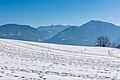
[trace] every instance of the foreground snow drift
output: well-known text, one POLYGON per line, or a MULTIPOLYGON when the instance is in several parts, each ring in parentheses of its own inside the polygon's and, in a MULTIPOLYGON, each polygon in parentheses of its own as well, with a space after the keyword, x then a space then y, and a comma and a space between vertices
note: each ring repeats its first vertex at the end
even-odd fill
POLYGON ((60 45, 44 43, 29 42, 25 41, 14 40, 0 39, 0 80, 120 80, 120 50, 116 49, 108 48, 90 47, 86 47, 70 46, 60 45))

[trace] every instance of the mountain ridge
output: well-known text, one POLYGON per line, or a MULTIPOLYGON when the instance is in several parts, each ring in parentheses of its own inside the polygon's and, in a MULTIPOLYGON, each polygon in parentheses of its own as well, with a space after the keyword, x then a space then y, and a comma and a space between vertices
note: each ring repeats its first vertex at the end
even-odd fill
POLYGON ((47 39, 46 40, 51 38, 57 34, 61 31, 69 27, 69 25, 63 26, 65 25, 51 25, 49 26, 41 26, 37 28, 40 32, 46 35, 47 35, 47 39))
POLYGON ((6 24, 1 26, 0 27, 0 37, 3 38, 15 39, 22 40, 38 41, 42 40, 44 36, 42 33, 41 33, 36 29, 28 25, 24 25, 12 24, 6 24))

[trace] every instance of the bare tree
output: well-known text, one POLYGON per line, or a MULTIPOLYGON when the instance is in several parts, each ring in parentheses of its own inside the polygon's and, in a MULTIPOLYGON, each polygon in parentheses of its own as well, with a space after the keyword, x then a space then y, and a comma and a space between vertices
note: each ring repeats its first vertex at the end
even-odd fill
POLYGON ((120 49, 120 44, 118 44, 117 47, 118 48, 120 49))
POLYGON ((109 40, 110 41, 107 36, 99 36, 98 38, 97 36, 96 42, 96 46, 106 47, 110 44, 109 40))
POLYGON ((120 44, 116 43, 113 43, 112 46, 114 48, 119 48, 120 50, 120 44))

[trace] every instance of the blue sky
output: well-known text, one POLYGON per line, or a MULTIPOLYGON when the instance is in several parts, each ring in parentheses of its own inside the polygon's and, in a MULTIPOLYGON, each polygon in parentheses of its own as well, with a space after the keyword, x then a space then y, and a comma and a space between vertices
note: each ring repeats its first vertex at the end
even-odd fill
POLYGON ((115 24, 119 24, 120 22, 120 0, 0 0, 0 25, 9 23, 26 24, 36 27, 37 27, 41 25, 61 24, 66 25, 80 25, 87 22, 91 20, 98 20, 110 22, 115 24))

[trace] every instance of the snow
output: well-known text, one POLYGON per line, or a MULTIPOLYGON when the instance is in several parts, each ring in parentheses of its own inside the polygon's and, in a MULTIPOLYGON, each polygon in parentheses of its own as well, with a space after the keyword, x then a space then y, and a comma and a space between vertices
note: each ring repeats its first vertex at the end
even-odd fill
POLYGON ((4 39, 0 39, 0 80, 120 80, 120 49, 110 48, 95 47, 79 46, 75 46, 61 45, 45 43, 31 42, 16 40, 4 39))

